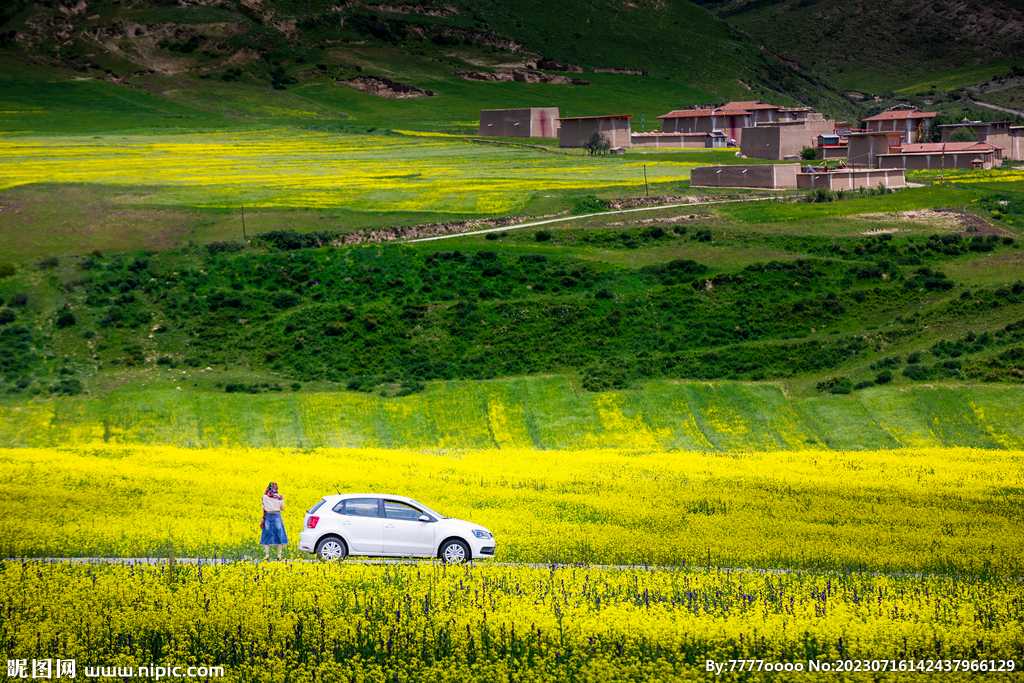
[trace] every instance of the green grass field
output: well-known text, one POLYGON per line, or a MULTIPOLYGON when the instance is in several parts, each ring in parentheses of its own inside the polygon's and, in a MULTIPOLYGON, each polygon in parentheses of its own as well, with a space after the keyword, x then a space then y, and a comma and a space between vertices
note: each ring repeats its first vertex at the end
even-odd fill
POLYGON ((749 383, 650 382, 633 391, 596 393, 583 391, 576 379, 557 377, 431 384, 424 393, 402 398, 347 392, 318 392, 314 384, 299 392, 225 395, 213 385, 226 377, 224 371, 174 370, 145 373, 139 382, 101 396, 30 402, 5 400, 0 408, 0 439, 16 447, 85 446, 92 444, 169 444, 185 447, 349 447, 486 449, 529 448, 563 450, 603 448, 650 450, 768 451, 816 448, 851 450, 969 446, 983 448, 1022 448, 1024 435, 1019 387, 958 385, 867 389, 848 396, 790 397, 778 385, 749 383))

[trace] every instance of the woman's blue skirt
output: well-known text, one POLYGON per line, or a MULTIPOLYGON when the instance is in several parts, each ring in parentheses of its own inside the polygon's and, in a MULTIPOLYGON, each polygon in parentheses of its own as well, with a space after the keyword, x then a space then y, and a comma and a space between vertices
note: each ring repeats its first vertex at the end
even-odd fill
POLYGON ((260 545, 264 546, 277 545, 283 545, 288 543, 286 532, 283 523, 281 513, 265 513, 264 523, 264 527, 261 534, 260 545))

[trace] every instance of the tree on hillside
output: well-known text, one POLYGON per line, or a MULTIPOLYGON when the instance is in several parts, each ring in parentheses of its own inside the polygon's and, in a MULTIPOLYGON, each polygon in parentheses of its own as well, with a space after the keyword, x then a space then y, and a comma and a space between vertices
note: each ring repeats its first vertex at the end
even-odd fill
POLYGON ((610 147, 610 143, 606 137, 602 133, 595 131, 586 139, 581 142, 581 146, 588 151, 589 155, 602 154, 608 152, 610 147))
POLYGON ((975 130, 970 127, 964 126, 955 128, 952 132, 949 139, 950 142, 977 142, 978 138, 975 130))

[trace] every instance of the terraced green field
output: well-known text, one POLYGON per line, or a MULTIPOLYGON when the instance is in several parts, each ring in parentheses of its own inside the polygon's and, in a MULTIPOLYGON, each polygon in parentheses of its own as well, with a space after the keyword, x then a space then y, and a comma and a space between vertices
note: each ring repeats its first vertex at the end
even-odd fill
POLYGON ((790 397, 776 384, 649 382, 632 391, 594 393, 582 391, 577 382, 559 377, 431 384, 425 392, 397 399, 350 392, 309 392, 253 395, 191 390, 197 371, 159 382, 166 387, 114 391, 107 396, 0 404, 0 439, 9 446, 30 447, 97 444, 168 444, 187 447, 336 447, 490 449, 529 448, 566 450, 600 448, 645 450, 768 451, 820 448, 851 450, 948 447, 959 446, 1018 449, 1024 447, 1024 410, 1019 387, 961 385, 866 389, 847 396, 790 397))

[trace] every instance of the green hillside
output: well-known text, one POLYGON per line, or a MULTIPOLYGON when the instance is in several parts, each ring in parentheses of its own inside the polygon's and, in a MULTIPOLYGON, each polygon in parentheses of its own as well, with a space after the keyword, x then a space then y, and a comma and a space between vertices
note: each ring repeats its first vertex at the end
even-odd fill
POLYGON ((921 0, 893 3, 870 0, 697 0, 798 69, 815 74, 844 90, 878 94, 890 91, 926 92, 933 86, 941 91, 984 82, 1010 71, 1013 66, 1024 66, 1024 7, 1012 0, 968 0, 964 2, 921 0))
POLYGON ((54 3, 9 2, 0 15, 0 56, 6 129, 57 130, 83 108, 93 128, 229 125, 238 120, 346 121, 361 126, 437 128, 470 132, 481 108, 554 105, 571 114, 630 113, 650 117, 699 102, 758 97, 785 104, 801 101, 837 111, 847 105, 839 95, 767 54, 710 12, 685 1, 593 4, 576 1, 547 6, 527 1, 466 0, 438 7, 428 2, 364 3, 357 5, 276 0, 253 5, 235 1, 196 7, 156 1, 129 5, 102 0, 75 9, 54 3), (350 87, 368 79, 387 79, 390 99, 350 87), (404 87, 420 88, 424 97, 409 97, 404 87), (616 69, 633 73, 595 73, 594 69, 616 69), (504 73, 508 82, 481 81, 504 73), (98 88, 97 80, 119 87, 98 88))
POLYGON ((646 451, 771 451, 822 448, 845 450, 962 447, 1021 449, 1024 443, 1020 387, 922 386, 904 390, 880 386, 848 396, 791 398, 776 385, 732 383, 650 382, 633 391, 588 392, 568 378, 538 378, 433 384, 423 393, 397 398, 354 392, 270 392, 258 395, 193 390, 194 380, 212 385, 202 370, 190 370, 185 377, 178 371, 172 382, 150 375, 151 388, 139 386, 101 398, 81 397, 19 405, 0 405, 0 438, 9 447, 83 446, 93 444, 167 444, 186 447, 368 447, 398 449, 535 449, 568 450, 602 448, 646 451), (191 391, 178 391, 170 385, 183 385, 191 391))

